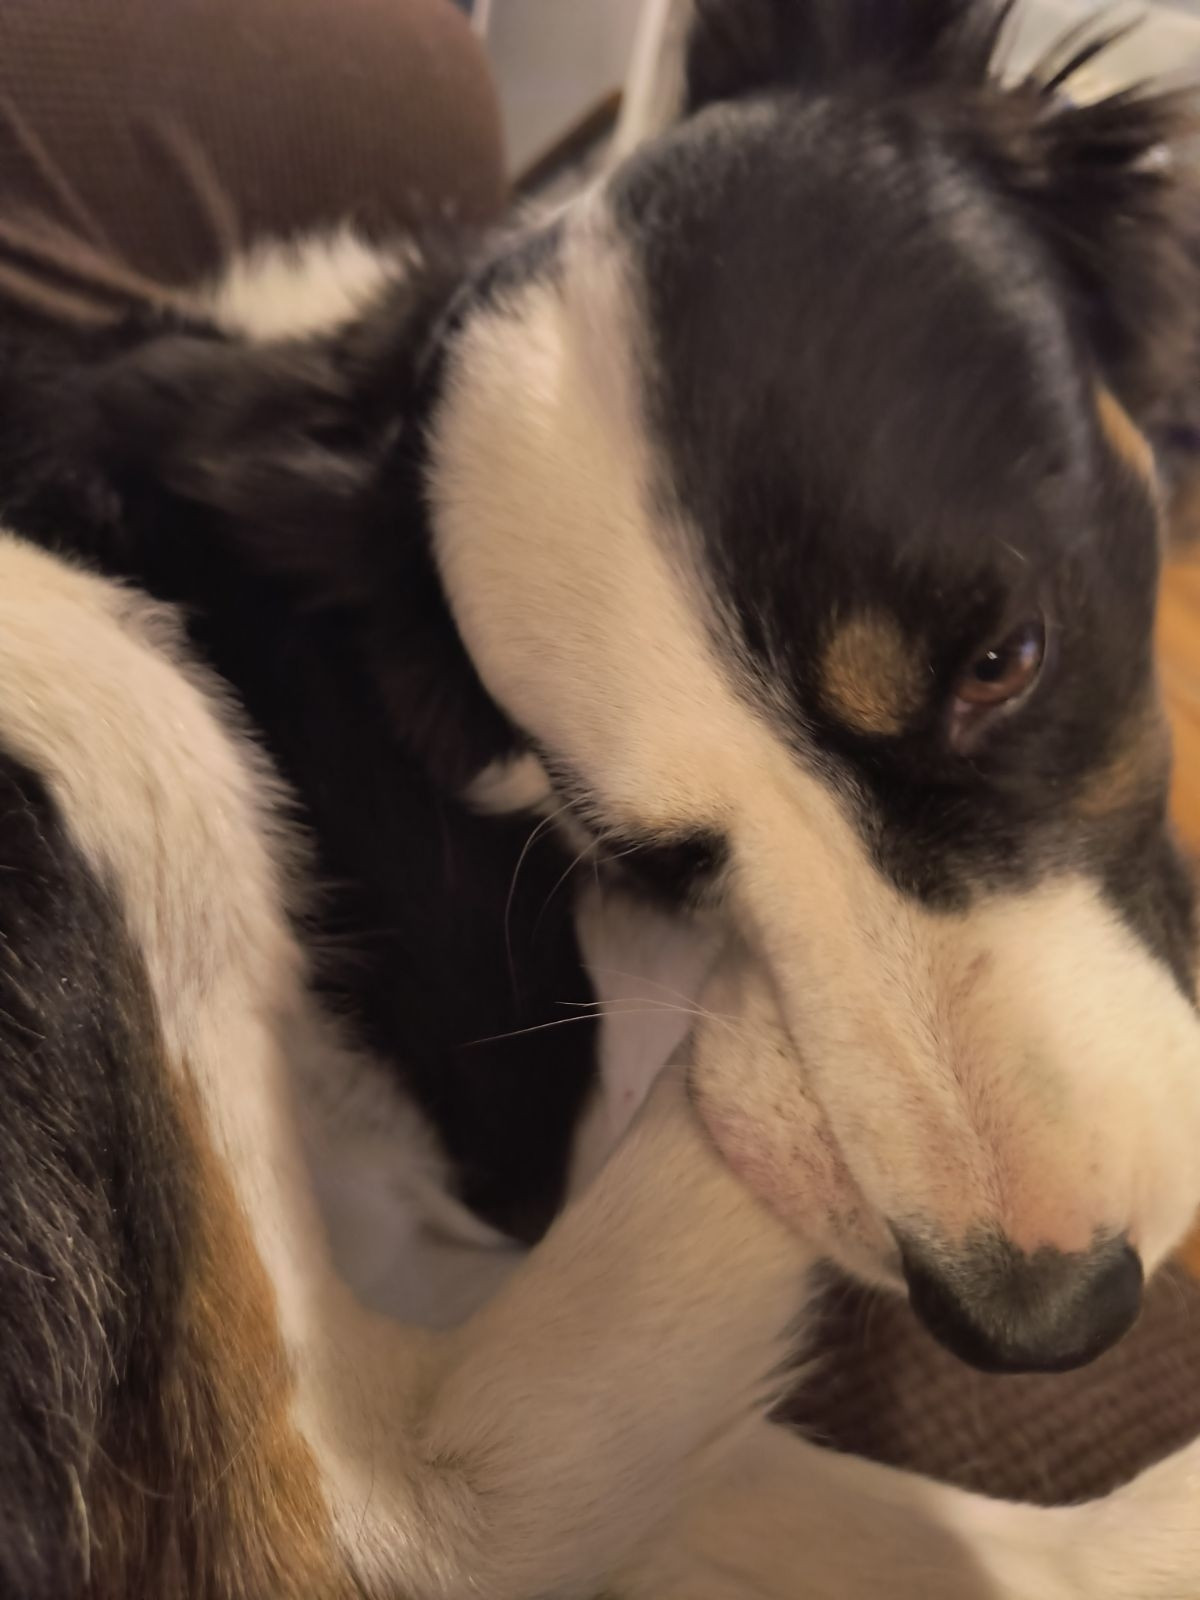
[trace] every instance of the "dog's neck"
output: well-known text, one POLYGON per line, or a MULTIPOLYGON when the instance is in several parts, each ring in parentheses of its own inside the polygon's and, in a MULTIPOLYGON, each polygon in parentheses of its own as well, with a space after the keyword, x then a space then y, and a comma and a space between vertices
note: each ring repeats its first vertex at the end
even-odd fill
MULTIPOLYGON (((440 295, 421 296, 415 307, 409 289, 400 308, 383 304, 373 321, 384 341, 373 354, 367 394, 395 404, 398 377, 408 396, 401 410, 387 416, 388 441, 368 494, 369 569, 373 582, 363 597, 370 621, 365 636, 370 667, 396 729, 440 791, 457 798, 486 767, 520 754, 526 747, 524 738, 488 693, 460 636, 436 561, 428 477, 430 440, 439 423, 450 348, 478 293, 478 280, 467 274, 442 287, 440 295)), ((355 330, 360 341, 373 336, 370 321, 355 330)))

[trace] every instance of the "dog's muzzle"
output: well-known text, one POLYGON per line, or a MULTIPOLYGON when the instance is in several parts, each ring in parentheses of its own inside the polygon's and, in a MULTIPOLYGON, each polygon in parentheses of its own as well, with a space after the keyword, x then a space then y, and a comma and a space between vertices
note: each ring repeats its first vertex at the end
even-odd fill
POLYGON ((1070 1253, 1047 1247, 1025 1254, 1003 1238, 988 1233, 955 1252, 901 1238, 904 1271, 914 1312, 934 1337, 960 1359, 981 1370, 996 1373, 1060 1372, 1085 1365, 1121 1339, 1135 1323, 1141 1306, 1143 1271, 1138 1255, 1123 1238, 1103 1237, 1084 1252, 1070 1253))

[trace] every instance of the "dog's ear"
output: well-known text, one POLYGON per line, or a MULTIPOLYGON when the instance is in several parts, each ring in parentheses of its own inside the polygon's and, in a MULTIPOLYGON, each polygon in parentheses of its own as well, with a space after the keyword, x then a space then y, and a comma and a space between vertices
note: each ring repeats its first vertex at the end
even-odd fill
POLYGON ((1070 100, 1071 79, 1116 37, 1091 34, 1071 40, 1069 54, 1048 58, 1037 73, 1007 93, 998 93, 982 118, 983 159, 1053 251, 1102 375, 1138 420, 1148 420, 1200 374, 1197 351, 1200 328, 1200 193, 1186 147, 1199 129, 1195 96, 1127 91, 1087 105, 1070 100))
POLYGON ((212 330, 178 325, 129 326, 92 340, 87 335, 12 340, 0 360, 0 515, 37 535, 65 540, 117 570, 154 571, 177 559, 196 565, 233 556, 241 567, 288 579, 326 600, 350 599, 366 580, 361 550, 361 503, 380 451, 378 429, 365 423, 353 382, 332 342, 260 345, 215 337, 212 330))
POLYGON ((418 445, 407 449, 405 399, 419 382, 423 366, 412 344, 363 325, 326 338, 262 345, 224 339, 208 327, 127 328, 105 338, 22 341, 0 354, 0 522, 199 610, 220 607, 234 590, 233 615, 262 603, 274 608, 276 584, 289 594, 285 608, 319 624, 316 613, 339 612, 336 637, 353 636, 356 659, 373 678, 390 726, 439 782, 456 791, 493 758, 514 748, 515 734, 482 687, 455 630, 429 548, 418 445))
POLYGON ((406 449, 417 389, 433 357, 443 314, 461 279, 465 258, 459 242, 430 240, 419 264, 396 278, 362 315, 315 334, 261 342, 224 331, 202 312, 142 315, 103 329, 9 336, 0 352, 0 515, 7 506, 39 530, 65 518, 89 548, 110 537, 115 567, 152 570, 158 544, 184 542, 190 529, 197 564, 206 559, 204 547, 263 575, 292 581, 316 605, 360 600, 379 587, 378 553, 366 550, 370 497, 378 491, 383 462, 394 480, 417 453, 406 449), (132 552, 130 528, 146 530, 132 552))
POLYGON ((118 482, 135 494, 141 485, 212 515, 241 560, 271 575, 288 578, 331 601, 354 599, 368 580, 361 548, 362 502, 379 458, 379 435, 356 404, 355 383, 332 340, 262 346, 179 333, 161 336, 112 361, 96 379, 97 420, 102 430, 98 453, 118 482))
POLYGON ((691 112, 711 103, 784 87, 828 86, 865 71, 884 70, 894 84, 979 83, 984 79, 1012 0, 695 0, 695 13, 685 52, 685 109, 691 112))

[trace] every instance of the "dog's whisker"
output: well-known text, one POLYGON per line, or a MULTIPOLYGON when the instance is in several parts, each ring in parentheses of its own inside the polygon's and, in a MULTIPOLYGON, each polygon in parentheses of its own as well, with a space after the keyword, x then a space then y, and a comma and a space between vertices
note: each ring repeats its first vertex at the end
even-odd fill
POLYGON ((689 1004, 699 1004, 687 991, 644 975, 632 973, 606 966, 595 966, 590 969, 601 976, 616 978, 651 987, 659 990, 689 1004))
MULTIPOLYGON (((651 979, 609 968, 597 967, 591 968, 596 974, 620 978, 639 984, 643 983, 663 990, 665 994, 677 996, 687 1009, 696 1015, 727 1026, 736 1024, 739 1019, 727 1013, 719 1013, 706 1006, 685 991, 651 979)), ((638 996, 643 1000, 649 1000, 654 997, 638 996)))
POLYGON ((565 803, 536 823, 528 836, 516 862, 505 903, 503 918, 504 939, 511 986, 515 999, 517 995, 517 987, 515 961, 512 945, 511 926, 513 906, 521 872, 528 855, 539 838, 571 807, 565 803))
POLYGON ((561 1005, 582 1008, 593 1008, 589 1014, 602 1016, 653 1015, 681 1015, 712 1023, 729 1030, 740 1032, 743 1037, 752 1038, 752 1031, 743 1019, 717 1012, 699 1005, 680 1005, 658 999, 652 996, 630 998, 617 997, 611 1000, 587 1002, 557 1002, 561 1005))
POLYGON ((588 1013, 593 1016, 618 1018, 630 1016, 662 1017, 677 1016, 688 1018, 697 1024, 706 1023, 748 1040, 754 1037, 752 1028, 742 1019, 709 1011, 699 1008, 672 1005, 661 1002, 638 1002, 631 999, 628 1003, 611 1002, 604 1009, 588 1013))
POLYGON ((576 1009, 593 1009, 605 1011, 611 1011, 629 1006, 636 1006, 640 1010, 656 1009, 664 1011, 685 1012, 691 1015, 701 1016, 707 1014, 701 1007, 667 1001, 654 996, 630 996, 615 996, 609 999, 586 1001, 558 1001, 559 1005, 576 1009))
MULTIPOLYGON (((546 1022, 482 1037, 466 1042, 461 1048, 470 1048, 569 1026, 573 1024, 592 1022, 606 1013, 589 1013, 556 1019, 546 1022)), ((639 1015, 643 1014, 654 1015, 662 1013, 651 1008, 646 1008, 644 1012, 635 1010, 620 1011, 614 1014, 621 1016, 639 1015)))
POLYGON ((558 892, 569 880, 579 866, 590 853, 596 856, 597 873, 599 864, 598 858, 599 840, 589 840, 587 844, 577 853, 560 875, 546 896, 535 922, 533 931, 535 935, 540 928, 546 913, 558 892))

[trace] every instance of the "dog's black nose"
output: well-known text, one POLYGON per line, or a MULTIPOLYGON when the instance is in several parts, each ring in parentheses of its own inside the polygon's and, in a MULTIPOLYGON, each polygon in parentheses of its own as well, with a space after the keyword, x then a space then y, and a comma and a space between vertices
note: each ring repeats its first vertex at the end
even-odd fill
POLYGON ((914 1312, 938 1341, 965 1362, 984 1371, 1008 1373, 1065 1371, 1086 1364, 1118 1341, 1133 1325, 1140 1309, 1143 1273, 1139 1255, 1121 1238, 1106 1238, 1085 1252, 1069 1253, 1046 1247, 1026 1255, 1003 1239, 989 1234, 951 1253, 901 1240, 905 1275, 914 1312))

